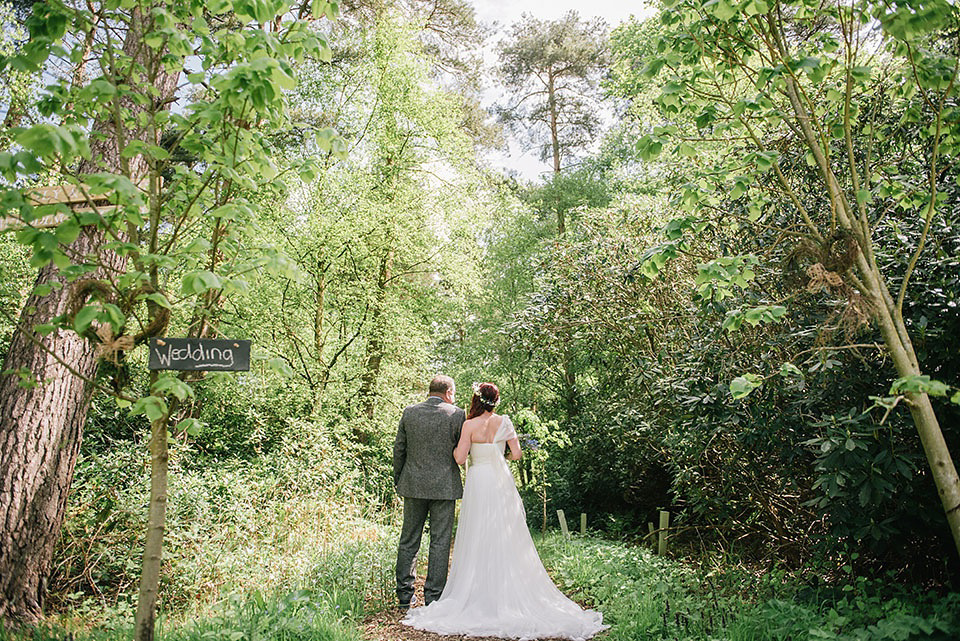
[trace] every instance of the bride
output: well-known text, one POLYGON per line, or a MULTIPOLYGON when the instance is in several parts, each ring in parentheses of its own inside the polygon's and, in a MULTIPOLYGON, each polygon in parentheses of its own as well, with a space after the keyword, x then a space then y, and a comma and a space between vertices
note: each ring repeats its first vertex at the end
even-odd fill
POLYGON ((509 417, 492 412, 499 401, 499 389, 491 383, 475 384, 471 407, 453 456, 461 466, 470 458, 455 541, 450 575, 440 598, 427 606, 410 610, 401 623, 418 629, 449 635, 486 636, 527 639, 550 638, 586 639, 609 627, 602 624, 602 614, 581 608, 557 589, 544 569, 527 528, 524 509, 512 475, 504 459, 505 445, 509 445, 509 458, 517 461, 521 456, 519 441, 509 417))

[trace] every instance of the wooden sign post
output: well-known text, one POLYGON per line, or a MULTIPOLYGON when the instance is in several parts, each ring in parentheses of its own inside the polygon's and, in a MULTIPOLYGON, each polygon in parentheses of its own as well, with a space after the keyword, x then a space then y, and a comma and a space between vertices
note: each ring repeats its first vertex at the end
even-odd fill
MULTIPOLYGON (((103 194, 91 195, 85 189, 75 185, 67 184, 32 188, 23 191, 25 198, 31 205, 38 206, 63 204, 68 207, 74 212, 94 211, 93 207, 99 208, 104 207, 113 208, 108 199, 111 194, 103 194)), ((28 227, 37 228, 48 228, 55 227, 68 219, 70 214, 64 211, 37 218, 28 223, 14 215, 0 219, 0 231, 24 229, 28 227)))
POLYGON ((246 371, 250 369, 250 340, 179 338, 151 338, 149 349, 149 370, 208 371, 246 371))
MULTIPOLYGON (((55 205, 63 205, 70 210, 62 208, 58 212, 48 214, 27 222, 15 214, 0 218, 0 232, 28 228, 53 228, 64 222, 72 215, 88 212, 96 212, 104 216, 116 206, 111 201, 115 195, 112 190, 105 193, 91 193, 91 188, 85 185, 63 184, 24 189, 23 194, 28 203, 36 207, 55 205)), ((137 185, 142 191, 147 189, 147 177, 137 185)), ((161 178, 160 185, 164 184, 161 178)))

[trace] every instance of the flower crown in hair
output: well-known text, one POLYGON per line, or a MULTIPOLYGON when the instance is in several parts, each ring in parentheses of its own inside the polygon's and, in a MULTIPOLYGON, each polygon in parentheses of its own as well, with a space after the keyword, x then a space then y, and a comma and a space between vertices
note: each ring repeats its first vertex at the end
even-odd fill
POLYGON ((473 393, 480 398, 481 403, 487 406, 492 407, 496 407, 500 401, 499 397, 496 401, 491 401, 484 397, 482 393, 481 388, 482 383, 478 382, 473 382, 472 387, 473 393))

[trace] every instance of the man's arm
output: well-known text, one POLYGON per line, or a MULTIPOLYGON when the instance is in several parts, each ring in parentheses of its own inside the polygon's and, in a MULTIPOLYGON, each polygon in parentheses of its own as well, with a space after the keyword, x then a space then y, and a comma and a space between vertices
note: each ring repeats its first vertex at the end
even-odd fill
POLYGON ((399 479, 405 463, 406 455, 406 434, 404 421, 405 415, 405 411, 400 421, 395 439, 393 454, 393 471, 395 488, 399 483, 399 479))
POLYGON ((466 419, 465 413, 463 409, 458 408, 453 416, 454 424, 453 441, 455 445, 460 443, 462 427, 466 419))

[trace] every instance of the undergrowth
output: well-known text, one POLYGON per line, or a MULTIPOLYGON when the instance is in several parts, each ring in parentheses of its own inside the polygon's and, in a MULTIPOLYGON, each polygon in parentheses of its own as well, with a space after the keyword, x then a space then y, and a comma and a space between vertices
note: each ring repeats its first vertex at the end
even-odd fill
MULTIPOLYGON (((383 564, 369 562, 371 555, 381 555, 393 528, 397 528, 395 510, 353 488, 360 486, 357 470, 342 461, 322 439, 291 439, 278 451, 249 460, 238 458, 207 460, 182 447, 173 447, 159 608, 162 613, 179 620, 201 615, 226 594, 282 593, 329 582, 316 568, 325 567, 335 574, 337 589, 363 581, 372 585, 383 583, 383 564), (342 566, 364 557, 363 577, 347 578, 342 566)), ((150 479, 142 446, 133 442, 115 442, 101 451, 88 451, 79 459, 67 518, 55 560, 50 593, 50 614, 92 621, 132 617, 136 599, 150 479)))
POLYGON ((560 588, 578 601, 603 612, 605 623, 610 623, 609 641, 674 640, 701 641, 906 641, 911 640, 948 641, 960 638, 960 593, 926 593, 879 579, 852 577, 838 584, 823 584, 814 576, 773 571, 760 574, 751 573, 733 563, 708 571, 657 556, 645 548, 580 537, 567 541, 559 536, 547 536, 539 545, 542 557, 560 588))
MULTIPOLYGON (((270 598, 257 592, 244 596, 234 595, 202 617, 193 621, 172 625, 161 617, 156 628, 157 641, 360 641, 361 637, 355 620, 341 611, 337 597, 325 592, 312 590, 297 590, 270 598)), ((62 641, 66 638, 77 641, 128 641, 133 635, 132 620, 124 619, 122 623, 85 630, 69 630, 61 625, 50 623, 24 630, 17 634, 3 630, 0 623, 0 641, 62 641)))
MULTIPOLYGON (((362 487, 356 471, 321 437, 289 441, 274 452, 251 459, 209 460, 174 449, 157 641, 360 641, 363 618, 393 604, 395 547, 398 533, 399 510, 352 488, 362 487)), ((934 641, 960 638, 960 594, 922 593, 887 581, 833 572, 826 580, 812 569, 806 573, 750 572, 731 557, 697 567, 655 555, 643 547, 586 537, 567 540, 557 533, 536 539, 543 559, 561 590, 585 605, 600 610, 611 627, 603 641, 681 640, 686 641, 934 641)), ((64 639, 68 635, 76 641, 110 641, 131 638, 146 497, 146 471, 143 452, 136 444, 111 443, 111 447, 90 451, 80 460, 52 588, 55 606, 45 624, 13 634, 0 629, 0 641, 64 639)))

